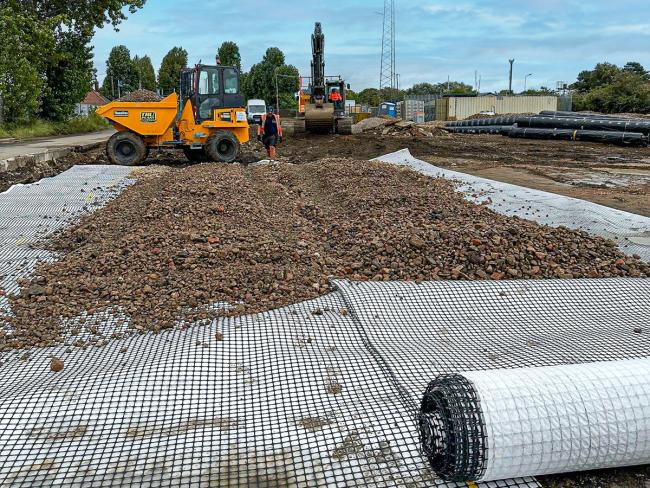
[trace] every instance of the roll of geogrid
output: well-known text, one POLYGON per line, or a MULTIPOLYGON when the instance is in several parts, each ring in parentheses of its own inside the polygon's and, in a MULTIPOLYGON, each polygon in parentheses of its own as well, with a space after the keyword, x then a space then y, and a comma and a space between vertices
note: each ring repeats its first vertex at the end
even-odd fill
POLYGON ((446 481, 488 481, 530 476, 645 464, 650 463, 650 358, 613 362, 505 370, 477 371, 441 376, 430 383, 424 395, 419 416, 419 425, 423 450, 436 474, 446 481))

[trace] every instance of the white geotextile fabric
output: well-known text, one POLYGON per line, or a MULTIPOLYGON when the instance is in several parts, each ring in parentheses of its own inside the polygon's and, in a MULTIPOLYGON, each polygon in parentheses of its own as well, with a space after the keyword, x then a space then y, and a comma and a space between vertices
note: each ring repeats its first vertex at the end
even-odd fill
POLYGON ((633 360, 562 366, 467 372, 463 374, 475 387, 485 424, 487 449, 486 470, 481 480, 495 480, 526 475, 534 476, 538 475, 644 464, 650 462, 650 359, 633 360))
POLYGON ((618 210, 590 202, 543 191, 487 179, 438 167, 414 157, 406 149, 377 158, 378 161, 407 166, 425 175, 456 180, 462 183, 458 188, 469 200, 476 202, 489 202, 488 206, 494 211, 511 216, 515 215, 522 218, 536 221, 542 224, 556 227, 561 226, 581 230, 615 240, 622 251, 629 255, 637 254, 646 261, 650 261, 650 218, 618 210))

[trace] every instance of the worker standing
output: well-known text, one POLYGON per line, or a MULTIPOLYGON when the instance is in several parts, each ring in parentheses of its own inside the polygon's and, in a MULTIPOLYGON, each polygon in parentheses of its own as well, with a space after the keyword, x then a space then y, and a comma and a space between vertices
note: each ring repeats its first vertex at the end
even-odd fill
POLYGON ((341 95, 336 88, 332 90, 332 91, 329 98, 330 98, 330 102, 334 104, 336 109, 341 109, 340 105, 342 101, 342 97, 341 95))
POLYGON ((258 138, 264 145, 267 151, 268 158, 273 161, 276 156, 276 148, 279 142, 282 142, 282 130, 279 115, 274 114, 272 108, 269 108, 268 113, 262 117, 261 123, 258 127, 258 138))

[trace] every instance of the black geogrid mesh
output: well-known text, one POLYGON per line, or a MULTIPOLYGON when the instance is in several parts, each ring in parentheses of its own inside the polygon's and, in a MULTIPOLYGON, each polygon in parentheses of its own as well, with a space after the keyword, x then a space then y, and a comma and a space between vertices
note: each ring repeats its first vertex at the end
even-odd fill
POLYGON ((211 327, 196 327, 157 335, 133 336, 96 348, 65 353, 65 348, 36 351, 27 363, 16 354, 3 357, 0 403, 1 479, 10 486, 48 485, 58 481, 60 486, 161 486, 265 484, 269 486, 428 486, 434 482, 426 461, 419 453, 417 426, 409 404, 417 402, 427 383, 440 373, 475 369, 545 365, 645 356, 650 349, 649 335, 633 331, 647 323, 649 281, 608 280, 600 281, 484 283, 337 283, 341 291, 315 301, 257 316, 225 319, 211 327), (65 370, 58 374, 48 372, 48 355, 54 351, 65 359, 65 370), (215 341, 216 326, 225 334, 224 342, 215 341), (412 399, 405 406, 404 393, 412 399))
POLYGON ((424 453, 436 474, 446 480, 461 481, 481 479, 486 467, 486 441, 485 425, 478 396, 473 384, 461 375, 454 374, 439 376, 428 385, 424 393, 418 418, 420 437, 424 453))
MULTIPOLYGON (((333 283, 338 291, 314 301, 255 316, 223 319, 208 326, 183 327, 157 335, 132 335, 85 349, 69 347, 78 337, 72 335, 61 347, 33 350, 25 361, 22 351, 0 354, 0 485, 18 487, 36 486, 87 487, 122 486, 439 486, 420 451, 417 418, 421 397, 428 383, 438 375, 471 370, 573 363, 646 356, 650 350, 648 328, 650 282, 646 280, 600 280, 596 281, 395 283, 333 283), (64 359, 65 369, 58 374, 48 371, 51 354, 64 359), (217 329, 223 333, 224 341, 214 339, 217 329)), ((118 325, 119 309, 100 316, 107 335, 118 325)), ((533 479, 485 483, 487 487, 538 486, 533 479)))

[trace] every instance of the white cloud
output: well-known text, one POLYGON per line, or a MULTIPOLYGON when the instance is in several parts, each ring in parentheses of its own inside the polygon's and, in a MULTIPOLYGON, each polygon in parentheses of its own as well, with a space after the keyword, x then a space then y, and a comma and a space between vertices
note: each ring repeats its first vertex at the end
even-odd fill
POLYGON ((626 24, 612 25, 605 27, 605 31, 610 33, 639 34, 650 34, 650 23, 643 23, 641 24, 626 24))
POLYGON ((470 20, 476 18, 488 24, 497 25, 507 25, 517 27, 522 25, 526 22, 526 18, 522 15, 510 14, 482 8, 467 4, 446 5, 438 3, 432 3, 423 7, 425 11, 435 15, 444 15, 465 16, 470 20))

